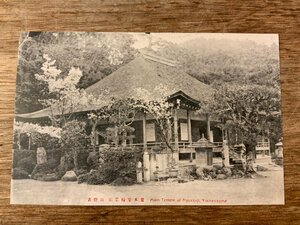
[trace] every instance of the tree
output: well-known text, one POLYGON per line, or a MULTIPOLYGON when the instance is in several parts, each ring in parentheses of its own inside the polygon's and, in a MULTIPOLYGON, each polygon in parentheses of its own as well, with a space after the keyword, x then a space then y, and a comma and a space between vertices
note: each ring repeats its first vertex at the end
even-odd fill
POLYGON ((136 94, 134 106, 135 108, 143 110, 143 112, 151 115, 154 119, 156 124, 159 128, 162 140, 166 144, 167 148, 173 152, 175 151, 174 147, 172 144, 172 130, 174 123, 174 111, 175 107, 179 107, 180 106, 168 101, 168 93, 172 93, 175 92, 168 89, 168 88, 162 85, 157 85, 159 86, 154 87, 154 92, 152 93, 145 89, 139 88, 136 90, 136 94))
MULTIPOLYGON (((246 150, 246 156, 250 154, 255 154, 255 148, 258 135, 267 135, 268 131, 273 127, 280 127, 280 93, 278 89, 271 87, 256 85, 225 85, 219 88, 216 92, 213 100, 208 107, 211 111, 223 124, 224 129, 228 131, 229 135, 229 142, 231 145, 241 143, 245 144, 246 150)), ((280 132, 280 128, 279 130, 276 132, 280 132)))
POLYGON ((132 46, 133 42, 132 35, 107 33, 70 32, 27 32, 22 34, 20 41, 17 77, 16 113, 26 113, 39 110, 45 107, 37 100, 49 98, 49 94, 46 83, 35 79, 35 74, 42 74, 41 68, 44 61, 45 54, 52 59, 56 59, 55 65, 61 70, 61 74, 66 75, 70 71, 73 66, 82 71, 82 76, 77 85, 78 88, 85 88, 98 81, 134 58, 136 51, 132 46))
POLYGON ((50 143, 50 138, 54 139, 57 143, 60 140, 61 136, 61 128, 50 126, 41 126, 37 124, 22 122, 15 121, 14 126, 15 138, 14 142, 15 141, 18 146, 19 150, 21 150, 20 139, 20 135, 23 133, 27 135, 29 140, 28 143, 28 149, 31 149, 31 139, 33 143, 34 144, 38 144, 41 142, 41 138, 48 138, 47 142, 48 140, 50 143))
MULTIPOLYGON (((96 131, 96 127, 100 120, 107 120, 112 126, 106 129, 105 133, 99 134, 106 138, 108 142, 112 142, 116 146, 120 145, 124 147, 126 146, 127 140, 131 142, 134 137, 132 134, 134 132, 134 128, 130 126, 134 121, 135 116, 137 112, 137 110, 134 106, 133 100, 128 98, 129 99, 123 98, 125 99, 111 99, 106 102, 105 106, 99 107, 95 110, 88 114, 88 117, 92 123, 92 131, 91 133, 94 141, 97 138, 93 135, 97 135, 96 131)), ((96 146, 95 142, 93 145, 96 146)))
POLYGON ((105 100, 104 93, 96 97, 91 94, 86 93, 86 91, 77 87, 77 85, 82 76, 82 72, 77 68, 72 67, 66 76, 61 74, 61 70, 57 69, 55 65, 55 60, 51 60, 48 55, 44 55, 45 61, 42 67, 43 74, 35 74, 36 79, 40 81, 45 82, 49 91, 49 98, 40 100, 45 107, 49 107, 51 114, 48 116, 51 120, 53 125, 61 127, 68 121, 73 119, 73 115, 77 112, 86 109, 92 105, 93 107, 100 108, 107 104, 105 100))
POLYGON ((88 146, 88 137, 86 134, 85 126, 86 126, 85 122, 78 121, 74 120, 70 121, 69 121, 62 127, 61 136, 61 147, 63 151, 65 157, 70 157, 73 159, 74 165, 76 170, 78 170, 78 156, 81 151, 87 151, 86 147, 88 146))

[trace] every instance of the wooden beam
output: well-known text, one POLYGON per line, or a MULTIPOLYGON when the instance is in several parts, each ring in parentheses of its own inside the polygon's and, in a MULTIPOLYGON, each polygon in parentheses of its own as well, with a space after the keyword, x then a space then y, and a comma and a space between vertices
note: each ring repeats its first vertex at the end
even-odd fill
POLYGON ((191 115, 190 110, 187 110, 187 118, 188 132, 188 139, 191 146, 192 144, 192 136, 191 121, 191 115))
POLYGON ((143 125, 143 146, 145 150, 147 148, 147 144, 146 129, 146 113, 143 113, 143 119, 142 117, 143 121, 142 119, 143 125))
POLYGON ((178 139, 178 117, 177 113, 178 115, 178 110, 176 107, 174 110, 174 135, 175 149, 176 151, 180 149, 177 148, 179 147, 178 144, 179 140, 178 139))
POLYGON ((207 140, 210 141, 210 116, 208 113, 206 117, 207 127, 207 140))

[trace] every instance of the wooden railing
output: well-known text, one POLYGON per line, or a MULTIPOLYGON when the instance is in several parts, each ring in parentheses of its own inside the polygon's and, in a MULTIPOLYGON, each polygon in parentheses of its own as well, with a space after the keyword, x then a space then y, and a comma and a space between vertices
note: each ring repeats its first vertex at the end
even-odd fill
MULTIPOLYGON (((195 147, 200 143, 196 142, 191 142, 193 143, 187 142, 178 142, 178 147, 180 148, 184 148, 195 147)), ((163 142, 147 142, 146 146, 149 148, 157 146, 165 146, 167 145, 163 142)), ((128 144, 125 146, 130 147, 138 147, 142 148, 144 147, 144 143, 135 143, 131 144, 128 144)), ((217 147, 222 147, 223 145, 223 143, 221 142, 213 142, 213 144, 217 147)), ((173 146, 175 146, 175 142, 173 142, 169 143, 173 146)), ((112 144, 111 146, 113 146, 112 144)))
POLYGON ((257 143, 256 147, 260 148, 261 147, 267 148, 270 147, 270 143, 268 142, 257 142, 257 143))

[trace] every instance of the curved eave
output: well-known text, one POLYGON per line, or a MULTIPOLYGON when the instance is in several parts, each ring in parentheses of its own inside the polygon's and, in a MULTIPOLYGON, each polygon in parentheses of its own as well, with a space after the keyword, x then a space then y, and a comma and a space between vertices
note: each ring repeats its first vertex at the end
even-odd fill
POLYGON ((51 112, 50 113, 50 108, 45 108, 47 109, 44 109, 30 113, 22 114, 16 114, 16 117, 23 118, 33 119, 47 117, 49 116, 51 112))

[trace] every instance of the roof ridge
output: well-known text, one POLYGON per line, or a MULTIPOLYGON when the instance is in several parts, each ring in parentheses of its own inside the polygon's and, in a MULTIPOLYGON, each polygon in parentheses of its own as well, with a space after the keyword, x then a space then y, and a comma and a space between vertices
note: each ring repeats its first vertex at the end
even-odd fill
POLYGON ((177 67, 179 63, 178 61, 173 60, 160 56, 159 56, 155 54, 144 51, 140 51, 142 56, 144 59, 160 63, 166 65, 174 67, 177 67))

